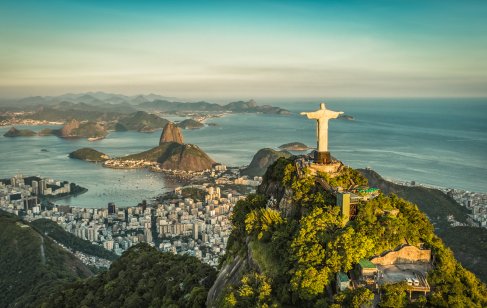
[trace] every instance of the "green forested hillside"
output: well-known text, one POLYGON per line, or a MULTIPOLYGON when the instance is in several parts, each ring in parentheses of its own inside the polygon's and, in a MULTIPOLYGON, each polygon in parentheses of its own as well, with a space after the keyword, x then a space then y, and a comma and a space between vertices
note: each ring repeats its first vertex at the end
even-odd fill
POLYGON ((487 230, 483 228, 465 226, 459 227, 452 227, 448 220, 448 215, 453 215, 456 220, 463 223, 467 221, 468 210, 460 205, 453 199, 441 191, 436 189, 418 186, 406 186, 400 185, 387 181, 374 171, 369 169, 360 170, 373 186, 379 188, 386 193, 393 193, 418 205, 419 209, 428 215, 430 221, 434 223, 435 227, 435 232, 442 238, 446 245, 452 249, 457 259, 467 268, 473 272, 486 283, 487 279, 487 230))
POLYGON ((136 130, 139 131, 149 131, 164 127, 168 121, 154 114, 150 114, 143 111, 138 111, 134 113, 120 119, 116 124, 115 129, 118 131, 136 130))
POLYGON ((161 253, 147 244, 143 243, 132 247, 110 266, 110 270, 95 277, 66 286, 61 292, 54 293, 36 302, 44 307, 189 307, 204 307, 208 291, 216 278, 216 271, 208 265, 202 263, 194 257, 173 255, 169 253, 161 253))
MULTIPOLYGON (((433 256, 433 268, 427 275, 431 290, 427 297, 420 295, 413 304, 417 306, 458 307, 485 307, 487 303, 487 288, 476 276, 464 268, 455 259, 452 253, 434 233, 434 229, 425 214, 420 211, 416 205, 394 195, 382 195, 368 202, 363 201, 358 205, 356 218, 345 224, 340 215, 340 208, 335 205, 335 197, 319 183, 323 180, 346 187, 352 183, 368 183, 360 173, 349 170, 333 179, 327 178, 321 174, 316 177, 308 173, 300 177, 292 158, 286 159, 281 158, 267 170, 258 195, 252 195, 237 204, 232 215, 233 230, 227 248, 227 256, 222 268, 235 265, 240 260, 246 260, 238 278, 230 277, 238 283, 227 284, 218 300, 209 299, 213 304, 229 307, 283 306, 316 307, 332 306, 337 307, 358 307, 371 304, 375 297, 371 290, 363 287, 337 294, 332 291, 336 273, 352 271, 360 260, 369 258, 394 249, 406 243, 431 249, 433 256), (273 202, 267 202, 272 197, 273 202)), ((401 307, 409 304, 405 291, 407 286, 402 283, 382 286, 379 307, 401 307)), ((232 273, 239 273, 237 269, 232 269, 232 273)))
POLYGON ((75 281, 80 278, 85 278, 91 276, 92 272, 74 256, 62 248, 47 237, 37 231, 28 224, 22 222, 16 216, 0 211, 0 307, 14 306, 19 307, 24 307, 29 305, 37 298, 48 294, 65 283, 75 281))
POLYGON ((72 152, 68 155, 70 158, 88 161, 93 162, 102 162, 110 158, 105 154, 94 149, 90 148, 82 148, 72 152))
POLYGON ((56 223, 48 219, 39 219, 32 222, 30 225, 40 233, 45 235, 64 245, 72 250, 79 251, 86 254, 110 260, 113 260, 117 258, 116 254, 103 248, 103 247, 92 244, 90 241, 84 240, 66 231, 60 226, 56 223))

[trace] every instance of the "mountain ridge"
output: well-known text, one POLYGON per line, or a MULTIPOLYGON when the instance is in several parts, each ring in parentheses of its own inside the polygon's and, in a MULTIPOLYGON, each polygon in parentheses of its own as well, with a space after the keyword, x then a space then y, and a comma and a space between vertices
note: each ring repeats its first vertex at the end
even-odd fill
POLYGON ((86 278, 93 275, 91 270, 72 254, 62 248, 48 237, 39 232, 28 223, 22 221, 14 215, 0 210, 0 244, 2 251, 0 255, 0 288, 4 291, 0 292, 0 301, 1 305, 22 307, 29 306, 39 297, 47 295, 66 283, 73 282, 80 278, 86 278))
MULTIPOLYGON (((464 268, 434 232, 434 227, 416 205, 394 195, 386 195, 368 188, 367 179, 354 169, 345 166, 332 175, 306 166, 306 156, 281 158, 268 168, 255 195, 250 195, 235 206, 231 219, 234 227, 227 246, 227 255, 215 284, 208 294, 207 306, 250 307, 267 305, 300 306, 369 306, 376 299, 381 307, 404 307, 409 304, 407 293, 410 288, 406 282, 378 283, 378 289, 363 287, 364 281, 357 278, 361 266, 374 266, 369 260, 386 252, 394 251, 405 245, 421 250, 431 251, 434 262, 415 265, 425 271, 424 277, 431 287, 427 296, 418 295, 413 304, 433 306, 452 306, 479 307, 487 305, 487 287, 475 275, 464 268), (351 187, 364 201, 359 201, 354 216, 347 216, 338 200, 341 193, 339 187, 351 187), (359 287, 341 292, 331 291, 339 272, 358 283, 359 287), (379 289, 383 296, 378 297, 379 289)), ((401 276, 409 273, 399 270, 401 276)))

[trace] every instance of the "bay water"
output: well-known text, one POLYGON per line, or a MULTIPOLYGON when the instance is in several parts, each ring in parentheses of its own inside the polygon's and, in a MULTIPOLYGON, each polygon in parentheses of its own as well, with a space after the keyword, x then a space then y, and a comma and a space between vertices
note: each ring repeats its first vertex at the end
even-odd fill
MULTIPOLYGON (((487 192, 487 99, 332 99, 327 102, 327 108, 337 111, 343 111, 355 119, 351 120, 336 119, 329 122, 329 149, 336 158, 355 168, 370 167, 388 179, 421 183, 441 187, 450 187, 472 191, 487 192)), ((111 132, 106 139, 93 142, 83 139, 62 139, 54 136, 6 138, 2 135, 11 127, 0 127, 0 178, 7 178, 16 174, 35 175, 73 182, 89 189, 87 193, 79 196, 57 201, 57 203, 86 207, 105 207, 108 202, 114 202, 119 206, 131 206, 174 188, 179 184, 166 180, 162 174, 139 170, 121 170, 104 168, 100 165, 67 158, 70 152, 83 147, 92 147, 113 157, 141 152, 158 145, 161 129, 151 133, 125 132, 111 132)), ((266 103, 290 110, 292 114, 287 116, 258 114, 234 114, 206 120, 217 125, 200 129, 183 131, 185 142, 196 144, 205 151, 216 161, 231 166, 240 166, 248 164, 257 150, 266 147, 277 149, 281 144, 292 142, 302 142, 310 146, 316 146, 315 131, 316 122, 298 114, 302 111, 313 111, 319 108, 319 102, 293 101, 271 101, 266 103)), ((37 131, 49 126, 16 126, 37 131)), ((182 119, 170 116, 171 121, 182 119)))

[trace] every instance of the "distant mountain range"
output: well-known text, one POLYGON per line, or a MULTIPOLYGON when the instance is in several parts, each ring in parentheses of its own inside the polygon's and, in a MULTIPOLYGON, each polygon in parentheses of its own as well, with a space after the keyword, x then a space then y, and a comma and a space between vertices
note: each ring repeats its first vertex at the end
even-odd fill
POLYGON ((36 96, 28 97, 17 100, 4 101, 3 105, 22 109, 42 106, 64 111, 68 110, 97 111, 124 113, 131 113, 138 110, 169 112, 226 112, 259 112, 266 113, 287 114, 290 112, 281 108, 267 105, 259 106, 254 100, 244 101, 237 101, 222 105, 205 101, 193 102, 180 102, 176 98, 163 96, 155 94, 126 96, 128 95, 99 92, 88 92, 84 93, 70 93, 57 96, 36 96))
POLYGON ((83 103, 93 105, 111 104, 120 105, 137 105, 145 102, 157 100, 176 100, 176 98, 163 96, 154 94, 129 96, 121 94, 108 93, 102 92, 87 92, 85 93, 69 93, 57 96, 34 96, 12 101, 17 107, 33 106, 41 104, 44 105, 54 105, 65 102, 78 103, 83 103))
MULTIPOLYGON (((176 114, 182 116, 204 115, 229 112, 234 113, 259 113, 283 115, 291 114, 288 110, 268 105, 258 105, 255 100, 230 102, 224 105, 202 101, 198 102, 179 102, 172 98, 154 94, 130 96, 100 92, 88 92, 76 94, 66 94, 58 96, 34 96, 17 100, 3 101, 0 107, 0 111, 7 112, 24 112, 24 115, 10 115, 11 118, 24 119, 40 121, 60 121, 64 122, 74 118, 79 121, 106 121, 110 122, 119 120, 123 117, 141 111, 153 113, 176 114)), ((9 116, 2 115, 0 120, 8 124, 9 116)), ((146 127, 140 126, 137 130, 153 129, 153 127, 146 127)))
POLYGON ((139 107, 145 110, 150 111, 179 112, 233 112, 240 113, 245 112, 256 113, 258 112, 272 114, 289 115, 289 111, 281 108, 268 105, 259 106, 253 99, 246 101, 239 101, 233 102, 223 105, 203 101, 190 103, 174 102, 166 100, 157 100, 146 102, 139 104, 139 107))

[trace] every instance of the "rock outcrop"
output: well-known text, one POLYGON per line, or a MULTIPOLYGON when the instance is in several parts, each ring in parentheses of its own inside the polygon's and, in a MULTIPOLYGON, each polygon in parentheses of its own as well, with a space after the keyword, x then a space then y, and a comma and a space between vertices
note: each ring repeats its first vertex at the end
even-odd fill
POLYGON ((183 137, 180 128, 175 125, 174 123, 170 122, 168 122, 164 127, 161 135, 159 145, 161 145, 164 143, 169 142, 173 142, 181 144, 183 144, 183 137))
POLYGON ((74 119, 73 119, 69 121, 60 129, 59 134, 60 137, 70 137, 74 135, 74 130, 78 129, 80 125, 80 123, 78 120, 74 119))
POLYGON ((64 138, 96 138, 100 139, 105 137, 108 133, 105 127, 99 123, 95 122, 88 122, 80 123, 77 119, 72 119, 65 124, 59 131, 59 137, 64 138))
POLYGON ((175 142, 163 142, 159 146, 144 152, 119 158, 121 160, 140 160, 159 163, 161 168, 166 169, 188 171, 201 171, 211 169, 215 162, 202 150, 198 146, 190 144, 182 144, 175 142))
POLYGON ((182 145, 173 143, 173 144, 169 146, 164 156, 159 157, 158 161, 163 169, 179 170, 188 171, 201 171, 211 169, 215 163, 206 153, 201 150, 198 146, 190 144, 184 144, 182 145))
POLYGON ((242 171, 242 175, 252 176, 262 176, 266 172, 267 168, 279 158, 282 157, 287 158, 291 156, 290 152, 284 151, 277 151, 269 148, 265 148, 259 150, 254 156, 249 166, 242 171))

